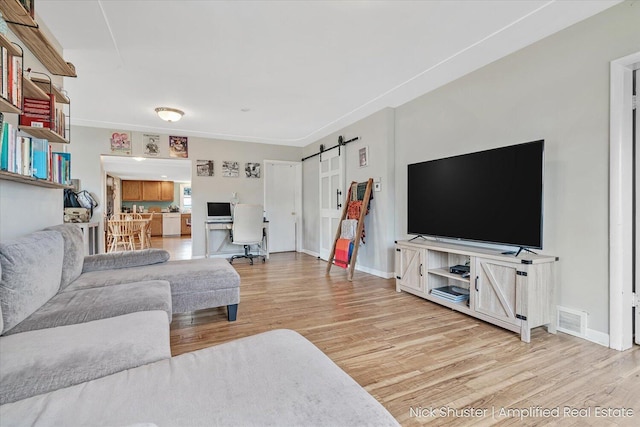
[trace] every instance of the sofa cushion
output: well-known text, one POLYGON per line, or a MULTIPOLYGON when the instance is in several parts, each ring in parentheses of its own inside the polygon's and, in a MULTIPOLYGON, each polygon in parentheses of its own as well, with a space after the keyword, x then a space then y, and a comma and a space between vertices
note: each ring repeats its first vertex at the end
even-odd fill
POLYGON ((85 259, 83 272, 87 272, 126 268, 150 265, 167 262, 171 256, 168 251, 160 249, 151 248, 142 250, 117 252, 106 253, 87 256, 85 259))
POLYGON ((142 365, 171 357, 169 334, 169 324, 166 314, 162 311, 144 311, 78 324, 20 333, 0 338, 0 405, 70 386, 142 365))
POLYGON ((0 419, 8 425, 65 425, 120 426, 140 422, 152 422, 158 425, 177 426, 239 426, 260 425, 283 426, 344 426, 357 425, 380 426, 398 426, 397 422, 380 403, 309 341, 293 331, 276 330, 196 351, 115 374, 82 384, 0 406, 0 419))
POLYGON ((238 303, 240 298, 239 293, 240 277, 236 270, 224 259, 205 259, 179 260, 153 265, 103 271, 95 271, 83 273, 76 281, 66 288, 64 292, 95 287, 107 286, 135 281, 160 279, 170 281, 173 307, 173 313, 185 312, 205 308, 238 303))
POLYGON ((128 283, 115 286, 87 289, 70 292, 61 292, 51 299, 29 317, 6 333, 11 334, 28 331, 81 323, 141 311, 160 310, 165 311, 170 323, 172 314, 170 286, 166 280, 149 281, 128 283))
MULTIPOLYGON (((2 313, 2 306, 0 303, 0 335, 2 334, 4 327, 4 325, 2 313)), ((0 279, 2 276, 2 271, 1 262, 0 265, 0 279)))
POLYGON ((28 317, 57 293, 60 286, 62 270, 64 246, 63 238, 59 232, 51 231, 39 231, 28 235, 0 243, 0 263, 2 270, 2 274, 0 282, 0 303, 2 310, 5 332, 9 330, 28 317))
POLYGON ((60 288, 63 289, 79 276, 82 272, 83 265, 85 254, 83 235, 82 229, 77 224, 67 223, 45 228, 45 230, 51 230, 59 232, 62 236, 64 241, 64 252, 60 288))

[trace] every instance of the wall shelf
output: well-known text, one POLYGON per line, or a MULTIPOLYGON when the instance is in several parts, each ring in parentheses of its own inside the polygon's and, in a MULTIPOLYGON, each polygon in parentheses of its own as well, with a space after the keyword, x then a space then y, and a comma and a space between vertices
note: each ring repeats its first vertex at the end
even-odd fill
POLYGON ((50 41, 46 37, 36 22, 22 6, 18 0, 0 0, 0 10, 4 18, 10 26, 12 32, 16 34, 41 63, 53 74, 62 76, 73 77, 77 77, 74 65, 66 62, 50 41))
POLYGON ((23 77, 23 97, 49 101, 49 97, 45 90, 44 90, 31 79, 27 78, 28 77, 23 77))
MULTIPOLYGON (((47 93, 51 93, 55 95, 55 103, 70 104, 69 98, 59 89, 49 81, 43 78, 31 77, 31 82, 33 83, 47 95, 47 93)), ((49 99, 48 96, 43 99, 49 99)))
POLYGON ((5 180, 17 182, 25 184, 30 185, 48 188, 59 189, 63 189, 72 188, 72 186, 65 185, 56 183, 51 181, 40 179, 24 175, 13 173, 5 171, 0 171, 0 180, 5 180))
POLYGON ((16 56, 20 56, 23 54, 22 53, 15 44, 12 43, 7 37, 0 33, 0 46, 5 47, 11 55, 16 56))
POLYGON ((33 137, 42 139, 46 139, 50 142, 55 143, 59 143, 68 144, 71 142, 60 135, 47 128, 42 127, 18 126, 19 130, 25 132, 33 137))
POLYGON ((21 112, 20 108, 17 107, 3 97, 0 97, 0 112, 20 114, 21 112))

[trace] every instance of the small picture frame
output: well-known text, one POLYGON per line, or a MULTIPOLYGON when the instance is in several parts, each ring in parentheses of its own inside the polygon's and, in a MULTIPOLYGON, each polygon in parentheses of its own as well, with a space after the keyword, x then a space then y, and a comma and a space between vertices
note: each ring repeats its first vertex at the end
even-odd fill
POLYGON ((361 147, 358 151, 359 167, 364 167, 368 166, 369 160, 368 146, 363 146, 365 147, 361 147))
POLYGON ((247 178, 260 178, 260 163, 256 163, 250 162, 245 164, 245 174, 247 178))
POLYGON ((225 177, 239 177, 239 163, 236 161, 223 161, 222 164, 222 176, 225 177))
POLYGON ((111 152, 121 154, 131 155, 132 151, 131 146, 131 132, 126 132, 114 131, 111 133, 110 142, 111 152))
POLYGON ((156 157, 159 155, 160 151, 159 143, 160 139, 160 135, 154 134, 143 134, 143 147, 145 156, 156 157))
POLYGON ((169 143, 170 157, 188 158, 188 138, 180 136, 169 136, 169 143))
POLYGON ((214 176, 214 161, 212 160, 197 160, 196 163, 196 172, 197 176, 207 176, 211 177, 214 176))

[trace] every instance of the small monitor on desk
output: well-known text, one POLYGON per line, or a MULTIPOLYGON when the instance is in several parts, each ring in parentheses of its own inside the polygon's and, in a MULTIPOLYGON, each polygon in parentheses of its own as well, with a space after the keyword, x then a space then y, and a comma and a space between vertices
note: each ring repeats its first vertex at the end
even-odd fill
POLYGON ((231 204, 228 202, 207 202, 207 222, 232 222, 231 208, 231 204))

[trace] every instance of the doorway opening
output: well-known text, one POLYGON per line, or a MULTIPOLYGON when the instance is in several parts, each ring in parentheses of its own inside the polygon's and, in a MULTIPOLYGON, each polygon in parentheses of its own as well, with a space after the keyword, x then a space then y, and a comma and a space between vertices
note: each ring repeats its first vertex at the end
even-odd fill
POLYGON ((102 155, 101 160, 105 185, 103 199, 105 203, 104 217, 105 243, 107 239, 108 228, 107 221, 113 214, 134 212, 144 214, 153 213, 150 224, 151 232, 151 247, 164 249, 170 252, 172 259, 190 259, 192 252, 191 229, 191 160, 160 158, 102 155))

